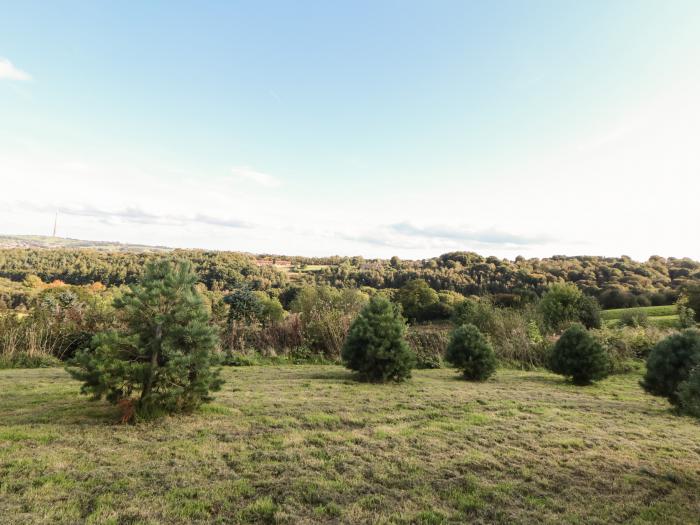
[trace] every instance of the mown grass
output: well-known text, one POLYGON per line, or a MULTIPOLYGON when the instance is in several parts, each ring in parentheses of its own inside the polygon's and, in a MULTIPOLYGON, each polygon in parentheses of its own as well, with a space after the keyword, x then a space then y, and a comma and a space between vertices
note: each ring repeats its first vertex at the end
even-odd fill
POLYGON ((700 427, 699 421, 673 414, 666 402, 643 394, 636 375, 615 376, 592 387, 577 388, 548 373, 499 370, 495 378, 481 385, 462 381, 446 369, 416 371, 412 380, 402 385, 373 385, 354 382, 350 374, 338 366, 268 366, 224 369, 226 384, 214 401, 193 414, 135 426, 115 425, 116 409, 104 403, 90 401, 78 395, 78 385, 59 369, 0 371, 0 523, 293 523, 697 523, 700 512, 700 427))
POLYGON ((666 305, 664 306, 656 306, 612 309, 601 311, 601 316, 606 326, 614 327, 620 324, 620 319, 627 313, 643 313, 647 315, 649 323, 660 328, 677 328, 679 319, 676 305, 666 305))

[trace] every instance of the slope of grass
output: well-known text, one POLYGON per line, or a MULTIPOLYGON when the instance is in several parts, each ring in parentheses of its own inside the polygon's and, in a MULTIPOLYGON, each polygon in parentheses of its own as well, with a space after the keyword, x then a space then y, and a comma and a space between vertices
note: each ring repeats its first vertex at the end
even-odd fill
POLYGON ((95 241, 83 240, 59 237, 34 235, 0 235, 0 248, 28 248, 51 249, 65 248, 72 249, 88 249, 101 251, 130 252, 151 252, 166 253, 172 251, 172 248, 161 246, 154 246, 104 241, 95 241))
POLYGON ((677 307, 674 305, 667 305, 663 306, 656 306, 629 308, 611 309, 602 311, 601 316, 606 326, 617 326, 622 316, 629 312, 636 312, 645 313, 648 317, 649 323, 662 328, 676 328, 678 325, 678 318, 677 307))
POLYGON ((224 370, 227 383, 214 401, 194 414, 136 426, 115 426, 116 409, 101 402, 91 402, 77 394, 79 385, 59 369, 0 371, 0 523, 292 523, 671 523, 697 523, 700 510, 700 425, 697 420, 675 416, 664 401, 643 394, 636 375, 617 376, 591 387, 576 388, 547 373, 500 370, 495 378, 483 384, 466 383, 448 369, 416 371, 413 380, 401 385, 356 384, 345 370, 336 366, 268 366, 224 370))
POLYGON ((605 320, 620 319, 624 313, 632 311, 636 312, 637 311, 646 313, 649 317, 677 315, 677 309, 676 305, 666 305, 662 306, 654 306, 644 307, 628 308, 610 309, 602 311, 601 315, 605 320))

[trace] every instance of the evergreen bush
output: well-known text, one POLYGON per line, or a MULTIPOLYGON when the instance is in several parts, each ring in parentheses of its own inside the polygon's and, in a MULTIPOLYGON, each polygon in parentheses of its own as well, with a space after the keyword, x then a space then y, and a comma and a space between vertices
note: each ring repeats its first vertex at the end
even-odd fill
POLYGON ((689 378, 691 370, 700 364, 700 330, 694 329, 687 329, 681 332, 671 335, 659 342, 652 350, 647 359, 647 371, 641 384, 646 391, 654 395, 665 397, 674 405, 679 405, 680 401, 678 394, 679 386, 689 378))
POLYGON ((132 285, 122 298, 114 302, 124 329, 101 332, 94 336, 90 348, 82 350, 69 362, 68 369, 72 376, 84 382, 81 391, 98 399, 103 397, 123 408, 125 421, 182 411, 190 411, 209 398, 209 392, 220 387, 219 370, 212 366, 218 361, 214 354, 217 338, 214 330, 209 324, 209 314, 195 286, 197 278, 188 262, 173 263, 164 260, 147 264, 140 283, 132 285))
POLYGON ((348 369, 358 372, 361 379, 373 382, 401 381, 409 378, 416 359, 405 338, 406 324, 400 312, 400 308, 381 295, 375 295, 362 310, 351 326, 342 350, 342 359, 348 369))
POLYGON ((570 378, 575 385, 587 385, 594 381, 605 378, 609 373, 610 365, 608 357, 601 344, 581 325, 571 325, 561 336, 553 347, 549 360, 549 367, 553 372, 570 378))
POLYGON ((472 324, 464 324, 456 329, 453 333, 446 352, 446 360, 462 371, 464 378, 470 380, 483 381, 489 378, 495 371, 497 362, 494 350, 481 332, 472 324))

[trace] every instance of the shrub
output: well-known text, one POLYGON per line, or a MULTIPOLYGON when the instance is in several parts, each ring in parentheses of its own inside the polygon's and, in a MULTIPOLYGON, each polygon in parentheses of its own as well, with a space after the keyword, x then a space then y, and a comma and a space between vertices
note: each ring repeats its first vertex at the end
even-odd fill
POLYGON ((685 299, 686 304, 694 313, 696 321, 700 322, 700 283, 695 282, 693 283, 687 283, 683 290, 683 296, 685 299))
POLYGON ((153 416, 166 412, 190 411, 209 398, 209 391, 219 389, 218 370, 211 367, 216 361, 213 353, 217 342, 214 329, 208 324, 209 314, 195 286, 197 278, 188 262, 181 262, 175 265, 167 261, 149 263, 139 284, 131 285, 129 291, 114 304, 124 323, 124 329, 100 332, 92 339, 92 348, 80 351, 69 364, 68 370, 75 378, 84 381, 81 392, 119 404, 124 410, 124 420, 153 416))
POLYGON ((677 302, 677 308, 679 320, 679 326, 682 328, 691 328, 696 326, 696 313, 694 309, 689 305, 688 297, 682 295, 677 302))
POLYGON ((267 293, 259 291, 254 293, 258 298, 260 305, 259 319, 263 325, 268 325, 272 323, 283 321, 285 314, 284 308, 277 297, 270 297, 267 293))
POLYGON ((397 295, 398 302, 402 305, 405 316, 411 321, 416 321, 432 319, 435 314, 435 310, 440 301, 438 293, 430 287, 426 281, 421 279, 413 279, 402 286, 397 295))
POLYGON ((654 395, 665 397, 674 405, 679 405, 678 389, 680 385, 688 379, 691 370, 700 364, 700 331, 696 329, 687 329, 682 332, 668 336, 656 345, 648 356, 646 374, 641 384, 646 391, 654 395))
POLYGON ((570 377, 573 383, 579 385, 586 385, 596 380, 602 379, 609 374, 609 362, 608 357, 603 348, 582 325, 573 325, 565 331, 555 344, 550 355, 549 366, 552 371, 566 377, 570 377))
POLYGON ((490 299, 485 297, 478 300, 467 299, 458 304, 452 319, 453 323, 459 326, 463 324, 473 324, 485 335, 489 338, 499 360, 513 366, 529 369, 546 364, 546 353, 547 347, 539 329, 537 312, 530 306, 519 308, 501 308, 495 307, 490 299))
POLYGON ((450 291, 440 291, 438 294, 438 302, 425 309, 422 317, 425 320, 449 320, 453 315, 456 306, 464 300, 464 296, 456 292, 450 291))
POLYGON ((353 321, 368 299, 367 295, 358 290, 352 289, 336 289, 329 286, 308 286, 300 289, 291 305, 292 311, 298 313, 301 320, 305 343, 316 352, 321 353, 328 359, 338 360, 349 329, 353 321))
POLYGON ((31 301, 32 307, 26 315, 18 315, 14 312, 7 312, 0 315, 0 355, 7 366, 14 361, 16 366, 36 367, 45 362, 56 362, 55 358, 64 359, 72 357, 76 350, 85 346, 94 334, 114 324, 114 313, 106 300, 93 291, 93 287, 68 286, 60 284, 41 290, 31 301))
POLYGON ((601 307, 596 298, 586 295, 582 295, 579 301, 578 308, 578 320, 588 329, 600 328, 602 326, 601 307))
POLYGON ((497 308, 491 321, 489 331, 487 335, 500 361, 509 365, 525 369, 530 369, 545 365, 548 346, 541 334, 535 316, 535 312, 530 308, 497 308))
POLYGON ((601 324, 599 306, 595 298, 584 296, 575 284, 569 283, 565 284, 555 284, 551 286, 541 299, 538 307, 541 314, 545 327, 554 332, 558 331, 573 323, 579 322, 588 328, 599 328, 601 324))
POLYGON ((490 334, 498 323, 498 317, 501 309, 494 306, 493 302, 490 297, 483 297, 477 300, 468 298, 456 305, 452 318, 453 324, 457 327, 467 324, 474 324, 483 334, 490 334))
POLYGON ((405 339, 406 326, 399 307, 380 295, 371 299, 351 326, 342 351, 342 358, 347 368, 356 371, 362 379, 374 382, 401 381, 410 377, 415 358, 405 339))
POLYGON ((700 365, 697 365, 690 373, 687 380, 680 384, 678 391, 679 403, 682 410, 686 413, 694 416, 700 418, 700 365))
POLYGON ((229 294, 224 298, 224 302, 229 305, 229 312, 228 319, 229 323, 244 322, 250 322, 254 320, 258 320, 262 315, 264 307, 260 299, 260 296, 250 289, 251 288, 243 287, 235 290, 229 294))
POLYGON ((482 381, 487 380, 496 370, 496 357, 493 349, 487 340, 477 327, 471 324, 466 324, 457 328, 453 333, 446 351, 446 360, 462 371, 464 377, 469 380, 482 381))
POLYGON ((649 320, 648 315, 645 311, 641 310, 633 309, 625 311, 620 315, 619 321, 622 326, 633 327, 645 327, 649 325, 649 320))
POLYGON ((610 372, 614 374, 621 373, 626 373, 637 368, 637 360, 646 358, 653 347, 667 335, 669 331, 660 329, 654 325, 647 327, 604 327, 598 330, 591 331, 591 335, 601 344, 608 355, 610 362, 610 372))

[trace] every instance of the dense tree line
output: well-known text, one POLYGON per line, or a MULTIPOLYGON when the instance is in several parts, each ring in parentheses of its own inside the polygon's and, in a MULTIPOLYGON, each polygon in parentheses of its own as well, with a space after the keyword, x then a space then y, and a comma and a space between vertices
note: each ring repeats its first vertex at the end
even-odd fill
MULTIPOLYGON (((211 291, 232 290, 244 284, 251 289, 272 292, 286 305, 294 295, 293 285, 309 284, 328 285, 336 288, 385 289, 389 297, 409 282, 418 279, 424 280, 433 291, 444 293, 455 292, 463 295, 492 296, 499 305, 510 306, 531 301, 540 296, 553 284, 572 283, 587 295, 597 298, 603 308, 611 308, 671 304, 676 301, 682 289, 693 285, 700 286, 700 263, 690 259, 664 258, 655 256, 644 262, 635 261, 627 257, 611 258, 591 256, 557 256, 541 259, 526 259, 520 256, 514 260, 485 257, 469 252, 454 252, 423 260, 404 260, 394 257, 388 260, 338 256, 321 258, 266 256, 260 258, 291 263, 293 269, 312 265, 317 267, 313 271, 288 273, 272 264, 258 264, 254 256, 242 253, 193 250, 176 250, 170 256, 189 261, 203 284, 211 291)), ((0 277, 18 283, 35 274, 45 282, 60 280, 69 284, 83 285, 99 282, 109 286, 130 284, 136 281, 146 263, 163 256, 155 253, 115 253, 82 250, 0 249, 0 277)), ((0 291, 5 303, 18 304, 17 290, 5 285, 0 291)), ((442 295, 436 305, 450 302, 450 296, 442 295)))
MULTIPOLYGON (((625 256, 614 258, 591 256, 557 256, 541 259, 526 259, 520 256, 513 261, 491 257, 485 257, 469 252, 451 252, 435 258, 416 261, 401 260, 395 257, 390 260, 366 260, 359 258, 346 258, 335 261, 314 274, 318 282, 347 287, 399 288, 412 279, 424 279, 435 291, 453 291, 466 295, 491 295, 506 305, 540 296, 551 284, 571 282, 577 285, 585 294, 596 297, 604 308, 615 308, 669 304, 675 302, 682 287, 693 282, 700 282, 700 263, 689 259, 665 258, 654 256, 645 262, 637 262, 625 256)), ((305 259, 305 264, 323 264, 327 259, 305 259)))
MULTIPOLYGON (((68 284, 81 285, 99 282, 108 286, 117 286, 136 282, 148 262, 160 259, 164 256, 158 253, 110 252, 62 249, 56 250, 28 249, 0 249, 0 276, 15 281, 24 281, 28 276, 35 275, 45 282, 59 280, 68 284)), ((195 250, 176 250, 169 255, 173 258, 190 262, 200 281, 210 290, 232 289, 244 283, 257 290, 283 287, 287 282, 286 274, 270 266, 257 266, 254 256, 233 252, 218 252, 195 250)))

